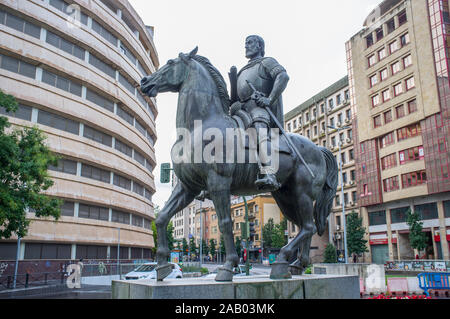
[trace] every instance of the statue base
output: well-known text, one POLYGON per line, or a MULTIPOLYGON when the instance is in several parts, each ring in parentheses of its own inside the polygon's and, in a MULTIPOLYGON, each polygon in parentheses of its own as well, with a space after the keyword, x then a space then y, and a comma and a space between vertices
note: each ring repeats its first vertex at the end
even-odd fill
POLYGON ((112 285, 112 299, 118 299, 360 299, 360 293, 359 280, 358 276, 326 275, 309 275, 293 276, 289 279, 274 280, 265 275, 256 276, 235 276, 232 282, 217 282, 212 278, 197 278, 167 279, 163 281, 149 280, 113 280, 112 285))

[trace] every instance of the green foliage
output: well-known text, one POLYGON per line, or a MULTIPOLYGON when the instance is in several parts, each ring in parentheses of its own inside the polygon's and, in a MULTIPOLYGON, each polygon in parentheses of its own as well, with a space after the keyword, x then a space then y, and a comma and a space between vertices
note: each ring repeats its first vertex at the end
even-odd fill
POLYGON ((182 242, 182 248, 183 254, 186 254, 189 248, 188 245, 188 243, 185 237, 184 239, 183 237, 182 242))
MULTIPOLYGON (((0 234, 0 238, 10 238, 14 232, 21 237, 26 236, 30 221, 26 219, 26 209, 34 212, 36 217, 52 217, 57 220, 60 215, 60 208, 62 201, 48 196, 42 193, 50 188, 54 183, 50 178, 47 171, 49 165, 58 166, 58 159, 45 144, 46 137, 37 127, 21 129, 15 129, 11 132, 5 132, 11 126, 6 117, 0 115, 0 234)), ((17 102, 13 96, 3 93, 0 89, 0 107, 4 107, 7 112, 13 112, 17 110, 17 102)))
POLYGON ((236 237, 235 244, 237 256, 238 254, 239 258, 242 254, 242 242, 240 237, 236 237))
POLYGON ((167 227, 167 232, 168 246, 169 250, 173 250, 174 248, 174 238, 173 234, 174 230, 173 222, 171 221, 170 221, 167 227))
POLYGON ((272 235, 274 228, 274 222, 272 218, 270 218, 267 223, 263 226, 263 234, 262 234, 265 248, 266 247, 272 247, 272 235))
POLYGON ((304 274, 312 274, 312 265, 310 265, 305 269, 304 274))
POLYGON ((209 245, 211 257, 214 257, 215 256, 217 252, 215 243, 214 239, 210 239, 210 243, 209 245))
POLYGON ((223 257, 226 253, 225 246, 223 235, 221 235, 220 240, 220 253, 223 257))
POLYGON ((209 255, 209 247, 205 240, 203 238, 202 241, 202 255, 205 256, 209 255))
POLYGON ((285 232, 287 228, 287 220, 283 218, 279 224, 274 225, 274 228, 272 232, 272 248, 281 248, 287 244, 287 237, 285 234, 285 232))
POLYGON ((324 263, 337 263, 337 254, 336 249, 334 245, 330 243, 328 243, 325 249, 324 254, 324 263))
POLYGON ((364 239, 366 233, 366 229, 362 225, 362 217, 359 217, 358 213, 354 211, 347 215, 347 234, 346 232, 347 240, 347 247, 349 255, 353 253, 358 255, 368 251, 367 244, 368 241, 364 239))
POLYGON ((196 240, 192 237, 189 242, 189 250, 191 255, 193 254, 197 254, 197 247, 195 241, 196 240))
POLYGON ((419 214, 415 212, 412 212, 410 208, 407 212, 407 223, 409 227, 410 232, 409 236, 410 244, 413 249, 422 250, 427 247, 427 239, 425 234, 423 231, 423 224, 420 220, 419 214))

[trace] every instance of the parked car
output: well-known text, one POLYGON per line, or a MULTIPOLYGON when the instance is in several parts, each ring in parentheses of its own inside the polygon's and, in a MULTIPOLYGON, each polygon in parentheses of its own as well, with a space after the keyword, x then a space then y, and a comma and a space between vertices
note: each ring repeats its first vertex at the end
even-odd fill
MULTIPOLYGON (((246 265, 239 265, 233 269, 233 276, 246 276, 246 265)), ((215 278, 215 277, 217 274, 217 269, 212 272, 204 277, 205 278, 215 278)), ((249 275, 253 275, 251 270, 252 266, 250 264, 250 270, 249 275)))
MULTIPOLYGON (((150 263, 146 263, 141 265, 132 271, 126 274, 125 277, 126 280, 131 280, 152 279, 156 279, 156 272, 157 262, 152 262, 150 263)), ((169 263, 172 267, 172 271, 167 278, 183 278, 182 270, 178 264, 174 263, 169 263)))

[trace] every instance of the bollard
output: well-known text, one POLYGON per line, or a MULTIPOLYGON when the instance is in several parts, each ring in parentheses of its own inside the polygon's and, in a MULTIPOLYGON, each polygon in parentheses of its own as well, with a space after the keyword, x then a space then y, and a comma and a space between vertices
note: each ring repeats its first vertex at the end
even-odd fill
POLYGON ((7 279, 7 289, 10 289, 11 287, 11 276, 8 276, 7 279))
POLYGON ((28 288, 29 279, 29 275, 27 272, 25 279, 25 288, 28 288))
POLYGON ((44 281, 45 285, 47 285, 48 273, 45 273, 44 276, 44 281))

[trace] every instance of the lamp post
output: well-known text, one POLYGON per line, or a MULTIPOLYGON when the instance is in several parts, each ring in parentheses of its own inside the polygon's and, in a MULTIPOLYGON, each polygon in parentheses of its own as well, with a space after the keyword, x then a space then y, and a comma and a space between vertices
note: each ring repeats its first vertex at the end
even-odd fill
MULTIPOLYGON (((343 163, 342 162, 341 145, 341 141, 339 135, 338 136, 339 140, 338 144, 339 158, 339 168, 340 172, 341 188, 341 194, 342 216, 343 235, 344 239, 344 257, 345 263, 348 263, 347 242, 346 229, 346 219, 345 210, 344 195, 344 191, 343 174, 342 167, 343 163)), ((350 127, 348 126, 337 127, 331 126, 326 126, 329 128, 337 130, 339 134, 339 132, 346 129, 350 129, 350 127)))

